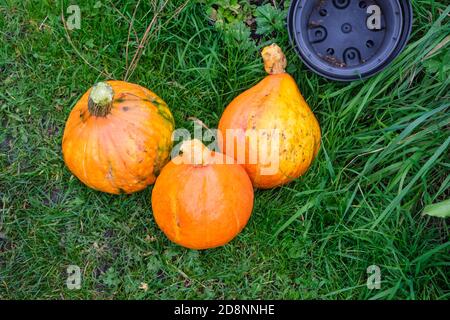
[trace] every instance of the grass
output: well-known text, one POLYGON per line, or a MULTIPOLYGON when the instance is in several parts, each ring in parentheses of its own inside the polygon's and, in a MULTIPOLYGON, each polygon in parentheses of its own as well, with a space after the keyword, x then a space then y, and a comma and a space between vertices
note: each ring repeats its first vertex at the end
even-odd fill
MULTIPOLYGON (((225 247, 201 252, 184 249, 171 243, 156 226, 152 216, 150 201, 151 187, 137 194, 112 196, 88 189, 67 171, 61 156, 61 139, 65 121, 76 101, 94 82, 107 78, 123 79, 126 73, 126 48, 129 26, 137 1, 124 2, 114 8, 106 1, 97 9, 93 0, 78 1, 82 14, 81 30, 68 31, 69 41, 60 18, 62 7, 59 1, 24 1, 2 0, 0 4, 0 120, 2 125, 0 134, 0 299, 101 299, 210 299, 449 299, 449 237, 448 220, 421 215, 424 206, 447 199, 449 195, 449 61, 443 58, 450 49, 444 42, 450 31, 449 11, 443 1, 413 1, 415 19, 412 39, 403 53, 388 69, 368 80, 344 84, 328 81, 308 71, 288 44, 287 34, 279 34, 275 40, 287 51, 290 72, 321 123, 323 135, 323 146, 318 158, 306 175, 286 186, 268 191, 257 191, 253 214, 248 225, 238 237, 225 247), (80 265, 83 278, 81 290, 68 290, 65 283, 67 265, 80 265), (381 290, 369 290, 366 285, 369 265, 378 265, 381 270, 381 290), (147 290, 140 288, 142 283, 149 285, 147 290)), ((192 1, 171 19, 183 1, 169 1, 154 26, 142 56, 129 80, 150 88, 163 98, 171 108, 178 128, 194 128, 188 117, 196 116, 212 128, 216 127, 223 109, 239 93, 257 83, 264 75, 258 52, 263 44, 248 47, 225 45, 222 34, 208 24, 204 8, 192 1)), ((134 28, 141 38, 156 11, 151 1, 143 1, 136 12, 134 28)), ((136 42, 131 31, 128 63, 136 49, 136 42)))

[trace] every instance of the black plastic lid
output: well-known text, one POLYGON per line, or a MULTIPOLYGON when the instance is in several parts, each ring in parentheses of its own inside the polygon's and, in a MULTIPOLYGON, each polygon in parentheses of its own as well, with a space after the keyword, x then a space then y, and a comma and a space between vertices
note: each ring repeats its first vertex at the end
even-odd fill
POLYGON ((351 81, 369 77, 381 71, 398 56, 405 46, 411 32, 412 24, 412 8, 409 0, 293 0, 290 7, 288 17, 288 28, 290 38, 303 62, 313 71, 330 79, 342 81, 351 81))

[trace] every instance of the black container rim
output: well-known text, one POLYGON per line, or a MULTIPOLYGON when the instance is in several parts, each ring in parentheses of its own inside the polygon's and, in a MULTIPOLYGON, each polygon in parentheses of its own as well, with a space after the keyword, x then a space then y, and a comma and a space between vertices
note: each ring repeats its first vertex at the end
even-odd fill
POLYGON ((288 11, 287 24, 290 41, 299 56, 303 62, 309 69, 322 76, 329 79, 339 81, 345 81, 345 82, 365 79, 374 75, 382 71, 398 56, 405 47, 409 39, 412 30, 413 18, 413 12, 410 0, 388 0, 396 2, 389 3, 398 5, 401 11, 401 25, 398 26, 400 35, 396 40, 395 45, 388 54, 377 59, 377 63, 368 70, 362 64, 360 68, 362 72, 351 74, 339 74, 337 68, 324 67, 323 59, 318 58, 316 53, 308 49, 306 45, 301 45, 299 40, 301 32, 308 32, 305 30, 297 30, 297 22, 299 6, 307 1, 315 1, 313 0, 292 0, 290 7, 288 11), (316 62, 322 60, 320 64, 316 62))

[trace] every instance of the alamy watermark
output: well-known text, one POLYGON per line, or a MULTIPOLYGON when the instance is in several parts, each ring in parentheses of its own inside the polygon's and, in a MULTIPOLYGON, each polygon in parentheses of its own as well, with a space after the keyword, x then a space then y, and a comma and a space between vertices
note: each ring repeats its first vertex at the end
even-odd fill
POLYGON ((260 175, 272 175, 278 173, 280 162, 280 147, 282 134, 279 129, 227 129, 225 134, 219 130, 215 129, 209 129, 203 132, 202 127, 194 122, 194 135, 192 136, 189 130, 185 129, 176 129, 172 135, 172 140, 174 144, 171 154, 172 161, 177 164, 198 163, 198 159, 202 159, 207 155, 209 163, 220 164, 230 164, 235 163, 249 165, 258 165, 260 175), (184 141, 193 139, 201 141, 207 148, 202 150, 195 145, 192 146, 193 150, 189 152, 192 158, 184 157, 180 157, 181 153, 180 148, 184 141), (211 151, 215 152, 211 156, 211 151))
POLYGON ((367 288, 370 290, 377 289, 381 289, 381 270, 379 266, 375 265, 372 265, 367 268, 367 274, 369 275, 367 279, 367 288))
POLYGON ((71 30, 77 29, 81 29, 81 11, 79 6, 77 5, 71 5, 67 8, 66 12, 70 15, 67 18, 66 24, 68 29, 71 30))
POLYGON ((370 16, 368 18, 366 22, 367 28, 370 30, 381 30, 381 8, 377 5, 371 5, 367 7, 367 12, 370 16))
POLYGON ((66 284, 68 289, 72 290, 76 289, 77 290, 81 289, 81 270, 79 266, 75 265, 69 265, 66 270, 67 274, 66 284))

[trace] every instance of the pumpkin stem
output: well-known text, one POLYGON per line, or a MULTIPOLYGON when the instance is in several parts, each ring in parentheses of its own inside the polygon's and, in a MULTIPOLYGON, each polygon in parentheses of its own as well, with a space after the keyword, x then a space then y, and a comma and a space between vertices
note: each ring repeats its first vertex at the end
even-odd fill
POLYGON ((265 70, 268 74, 278 74, 285 73, 285 69, 287 65, 287 61, 285 56, 281 49, 278 45, 274 43, 273 45, 267 46, 263 49, 261 54, 264 62, 264 66, 265 70))
POLYGON ((88 105, 88 109, 91 114, 97 117, 104 117, 109 114, 112 107, 112 103, 114 94, 113 88, 106 82, 97 82, 92 88, 89 96, 88 105))
POLYGON ((183 141, 179 150, 183 153, 183 157, 185 157, 186 161, 197 166, 204 166, 209 164, 209 156, 210 152, 209 151, 200 140, 196 139, 191 139, 193 140, 189 140, 183 141))

